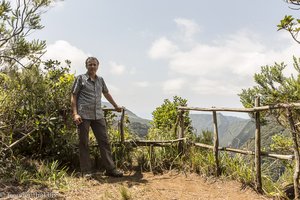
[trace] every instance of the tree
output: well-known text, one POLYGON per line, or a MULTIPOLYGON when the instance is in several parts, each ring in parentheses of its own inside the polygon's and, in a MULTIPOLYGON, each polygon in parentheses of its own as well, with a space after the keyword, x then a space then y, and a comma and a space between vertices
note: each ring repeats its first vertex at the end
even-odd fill
POLYGON ((280 30, 284 30, 288 31, 294 40, 295 41, 300 44, 300 39, 299 41, 298 36, 300 29, 299 24, 300 26, 300 19, 296 19, 290 15, 287 15, 281 20, 279 25, 277 25, 279 31, 280 30))
POLYGON ((0 134, 3 143, 7 146, 18 140, 26 134, 31 132, 30 138, 24 141, 14 148, 14 152, 42 157, 45 156, 60 156, 57 154, 63 154, 64 148, 67 147, 66 143, 74 134, 74 128, 71 117, 70 106, 69 93, 72 83, 74 79, 74 75, 68 74, 69 67, 60 67, 60 63, 55 61, 49 61, 45 63, 45 69, 41 71, 40 67, 35 65, 28 69, 16 70, 10 70, 9 74, 0 73, 0 121, 1 125, 0 134), (55 144, 58 148, 53 148, 55 144))
MULTIPOLYGON (((168 133, 169 134, 168 139, 176 137, 175 133, 174 132, 177 126, 179 121, 178 114, 177 106, 187 106, 187 100, 177 96, 173 96, 173 101, 168 100, 170 99, 165 99, 163 104, 155 109, 152 113, 153 117, 153 119, 152 123, 153 127, 150 130, 150 134, 151 132, 152 133, 154 129, 159 131, 163 133, 161 134, 156 135, 160 137, 163 135, 168 133)), ((192 133, 193 127, 192 129, 191 120, 189 116, 189 112, 185 112, 183 117, 184 119, 184 126, 186 129, 187 133, 192 133)))
MULTIPOLYGON (((300 65, 299 67, 300 59, 293 57, 294 64, 294 68, 298 74, 296 76, 292 75, 288 77, 284 75, 283 70, 288 66, 283 63, 276 63, 272 66, 261 66, 261 72, 254 75, 254 80, 257 85, 251 88, 241 90, 243 92, 239 94, 242 104, 247 108, 254 107, 254 96, 259 95, 261 98, 261 105, 271 105, 279 103, 290 103, 299 101, 300 95, 300 65)), ((280 116, 281 112, 272 111, 272 114, 276 115, 278 119, 280 116)), ((300 115, 299 111, 295 110, 295 116, 300 115)))
POLYGON ((73 153, 67 150, 69 148, 65 141, 70 141, 74 134, 74 128, 70 113, 70 103, 68 94, 72 83, 74 79, 74 75, 69 74, 70 61, 66 61, 68 67, 62 67, 59 62, 50 60, 42 63, 40 59, 44 52, 46 47, 45 41, 36 40, 28 41, 27 36, 34 31, 42 29, 40 17, 54 0, 20 0, 10 1, 2 0, 0 3, 0 62, 1 66, 0 73, 0 140, 1 152, 11 146, 13 142, 18 141, 25 135, 28 135, 27 139, 18 144, 16 149, 14 145, 14 154, 17 155, 18 153, 39 156, 48 155, 56 157, 62 155, 61 158, 67 158, 66 153, 73 153))
MULTIPOLYGON (((272 66, 263 66, 261 69, 261 73, 254 74, 254 79, 257 85, 252 88, 243 89, 241 94, 239 94, 242 103, 246 108, 254 107, 254 98, 252 97, 259 95, 261 98, 261 105, 272 105, 280 103, 284 103, 287 104, 295 102, 299 102, 300 96, 300 59, 296 59, 294 56, 294 68, 298 75, 292 75, 288 77, 284 75, 283 71, 287 66, 283 63, 280 64, 276 63, 272 66)), ((272 115, 285 127, 290 131, 292 136, 293 142, 293 147, 295 158, 295 170, 293 179, 294 181, 294 187, 295 199, 299 199, 299 189, 300 163, 299 146, 298 142, 300 133, 298 124, 300 123, 300 113, 299 109, 284 108, 279 110, 273 110, 269 112, 263 113, 272 115)))
MULTIPOLYGON (((296 19, 292 16, 291 15, 287 15, 279 22, 281 23, 277 25, 279 31, 280 30, 284 30, 290 33, 290 34, 294 40, 295 41, 299 44, 300 44, 299 36, 300 26, 300 19, 296 19)), ((291 4, 296 6, 300 6, 300 1, 298 0, 284 0, 289 4, 291 4)), ((300 9, 298 8, 291 8, 294 9, 300 9)))
POLYGON ((40 57, 44 54, 46 45, 46 41, 36 40, 28 41, 26 38, 29 34, 36 30, 42 29, 43 27, 40 22, 41 20, 40 16, 43 13, 53 0, 14 0, 15 5, 13 7, 11 1, 1 0, 0 3, 0 63, 3 68, 8 68, 16 65, 21 66, 25 68, 31 67, 35 63, 40 62, 40 57))
POLYGON ((285 2, 295 5, 300 5, 300 0, 285 0, 285 2))

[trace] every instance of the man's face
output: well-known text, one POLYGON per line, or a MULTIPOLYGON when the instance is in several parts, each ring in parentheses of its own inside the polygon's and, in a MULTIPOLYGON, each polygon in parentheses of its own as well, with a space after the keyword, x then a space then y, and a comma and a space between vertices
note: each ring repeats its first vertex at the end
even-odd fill
POLYGON ((90 60, 88 60, 87 63, 86 67, 88 71, 88 73, 92 75, 96 74, 97 70, 98 70, 98 66, 99 66, 97 61, 92 59, 90 60))

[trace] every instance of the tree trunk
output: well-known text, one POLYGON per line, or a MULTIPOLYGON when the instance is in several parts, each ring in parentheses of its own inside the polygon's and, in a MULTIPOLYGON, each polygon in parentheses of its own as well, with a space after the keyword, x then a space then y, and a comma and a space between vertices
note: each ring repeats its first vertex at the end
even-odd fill
MULTIPOLYGON (((178 139, 180 139, 184 137, 184 128, 185 130, 184 123, 184 111, 180 111, 180 127, 181 127, 180 131, 178 135, 178 139)), ((179 141, 178 147, 178 151, 180 155, 183 155, 184 151, 184 141, 179 141)))
POLYGON ((125 108, 122 108, 121 114, 120 125, 120 132, 121 142, 123 145, 125 140, 124 133, 124 126, 125 112, 125 108))
POLYGON ((218 152, 219 146, 218 129, 217 120, 217 116, 216 111, 213 111, 213 118, 214 134, 214 148, 213 150, 215 159, 216 175, 219 176, 220 174, 219 158, 218 157, 219 153, 218 152))
POLYGON ((288 107, 287 109, 287 115, 289 123, 291 130, 293 142, 293 146, 295 158, 295 169, 293 178, 294 184, 294 189, 295 199, 299 199, 299 176, 300 168, 299 161, 300 163, 299 151, 299 147, 297 137, 297 131, 293 118, 291 110, 288 107))

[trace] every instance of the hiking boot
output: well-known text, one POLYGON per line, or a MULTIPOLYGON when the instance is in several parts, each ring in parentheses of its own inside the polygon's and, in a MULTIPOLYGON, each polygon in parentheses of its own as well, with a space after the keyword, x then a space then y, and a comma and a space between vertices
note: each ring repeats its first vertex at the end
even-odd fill
POLYGON ((117 170, 118 169, 114 169, 112 170, 106 171, 104 175, 106 176, 117 177, 122 177, 123 175, 123 173, 122 172, 117 170))

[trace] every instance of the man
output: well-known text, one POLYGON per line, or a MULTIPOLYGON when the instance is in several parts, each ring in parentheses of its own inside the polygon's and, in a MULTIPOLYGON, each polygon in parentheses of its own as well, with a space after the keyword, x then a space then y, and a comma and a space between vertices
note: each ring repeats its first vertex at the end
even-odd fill
POLYGON ((117 105, 108 90, 103 78, 96 75, 99 65, 98 59, 94 57, 88 57, 85 63, 87 71, 86 74, 79 75, 75 80, 72 88, 71 103, 73 114, 73 119, 77 126, 79 138, 79 154, 81 173, 87 176, 91 176, 91 163, 89 153, 89 144, 88 146, 89 138, 88 136, 89 132, 90 125, 98 143, 102 160, 106 169, 105 175, 117 177, 124 176, 121 172, 117 170, 112 159, 111 148, 108 139, 106 124, 101 106, 101 100, 102 94, 114 107, 119 113, 122 108, 117 105))

